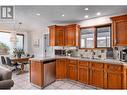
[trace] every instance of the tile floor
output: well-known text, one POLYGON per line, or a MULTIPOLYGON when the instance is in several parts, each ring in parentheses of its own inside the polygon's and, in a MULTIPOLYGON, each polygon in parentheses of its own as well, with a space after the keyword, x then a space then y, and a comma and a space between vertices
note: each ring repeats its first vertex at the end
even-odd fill
MULTIPOLYGON (((65 80, 57 80, 57 81, 42 89, 43 90, 75 90, 73 89, 78 90, 80 90, 91 89, 91 90, 95 89, 99 89, 100 88, 96 88, 91 86, 85 85, 75 81, 65 80)), ((12 80, 13 78, 15 85, 14 83, 14 87, 12 87, 12 90, 40 90, 40 89, 32 85, 31 84, 29 81, 29 73, 22 74, 20 75, 16 75, 16 73, 13 73, 13 75, 12 80)))

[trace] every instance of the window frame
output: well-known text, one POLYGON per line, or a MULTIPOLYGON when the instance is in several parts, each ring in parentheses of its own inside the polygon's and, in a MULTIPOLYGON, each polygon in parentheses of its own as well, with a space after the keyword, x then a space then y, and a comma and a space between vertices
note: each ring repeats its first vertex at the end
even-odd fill
POLYGON ((93 28, 94 29, 93 33, 94 32, 93 34, 94 38, 93 36, 94 41, 93 44, 95 48, 95 29, 97 29, 93 26, 89 27, 82 27, 80 28, 80 32, 79 39, 80 37, 79 42, 80 47, 79 45, 80 49, 94 49, 92 48, 81 48, 81 29, 86 29, 93 28))
POLYGON ((111 35, 112 35, 111 31, 112 33, 111 29, 111 25, 104 25, 102 26, 97 26, 96 29, 96 48, 111 48, 112 44, 112 36, 111 35), (110 43, 110 47, 97 47, 97 28, 103 28, 104 27, 110 27, 110 43))
POLYGON ((112 47, 112 27, 111 23, 107 23, 107 24, 98 25, 94 26, 84 27, 80 27, 80 31, 79 40, 79 49, 107 49, 112 47), (110 26, 110 47, 97 47, 97 28, 102 27, 107 27, 105 26, 110 26), (81 29, 87 29, 88 28, 95 28, 94 31, 94 48, 81 48, 81 29))

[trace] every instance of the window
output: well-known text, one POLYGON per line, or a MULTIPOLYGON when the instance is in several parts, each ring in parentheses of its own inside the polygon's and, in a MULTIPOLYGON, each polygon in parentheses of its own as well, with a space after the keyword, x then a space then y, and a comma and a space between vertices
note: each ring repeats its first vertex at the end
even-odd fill
POLYGON ((111 43, 110 39, 111 39, 110 35, 111 37, 111 31, 110 26, 105 26, 103 27, 98 27, 96 33, 97 31, 97 47, 100 47, 98 48, 103 47, 110 47, 111 45, 110 41, 111 43))
POLYGON ((80 44, 81 42, 80 47, 83 48, 93 48, 94 46, 94 28, 88 28, 84 29, 81 29, 81 37, 80 44))
POLYGON ((17 48, 19 48, 23 49, 24 47, 24 35, 19 34, 18 36, 17 34, 17 48))
MULTIPOLYGON (((4 32, 0 32, 0 54, 9 54, 13 49, 12 45, 10 41, 11 33, 4 32)), ((16 48, 19 48, 23 49, 24 47, 24 35, 22 34, 17 34, 17 44, 16 48)))
POLYGON ((81 28, 80 33, 80 48, 107 48, 111 47, 111 24, 108 24, 99 26, 94 26, 87 28, 81 28))

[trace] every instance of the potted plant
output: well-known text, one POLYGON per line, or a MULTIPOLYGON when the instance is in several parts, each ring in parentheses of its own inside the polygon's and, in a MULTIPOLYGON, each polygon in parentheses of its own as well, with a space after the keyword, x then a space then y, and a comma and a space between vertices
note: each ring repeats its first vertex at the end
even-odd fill
POLYGON ((21 58, 22 54, 25 54, 23 49, 20 49, 14 48, 14 52, 13 50, 14 55, 18 57, 19 58, 21 58))

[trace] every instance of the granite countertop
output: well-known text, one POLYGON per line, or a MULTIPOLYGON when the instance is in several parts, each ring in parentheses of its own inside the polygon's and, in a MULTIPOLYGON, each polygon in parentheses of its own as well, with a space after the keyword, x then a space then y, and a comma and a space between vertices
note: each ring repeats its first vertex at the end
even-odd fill
POLYGON ((31 58, 28 60, 33 61, 43 62, 56 59, 55 57, 45 57, 47 58, 43 57, 38 57, 34 58, 31 58))
POLYGON ((31 58, 30 59, 30 60, 42 62, 50 60, 58 59, 63 58, 76 60, 87 61, 99 62, 103 63, 107 63, 108 65, 108 63, 112 64, 123 65, 127 65, 127 62, 123 62, 118 60, 112 59, 92 59, 86 58, 76 57, 62 56, 53 56, 51 57, 45 57, 47 58, 43 57, 31 58))

